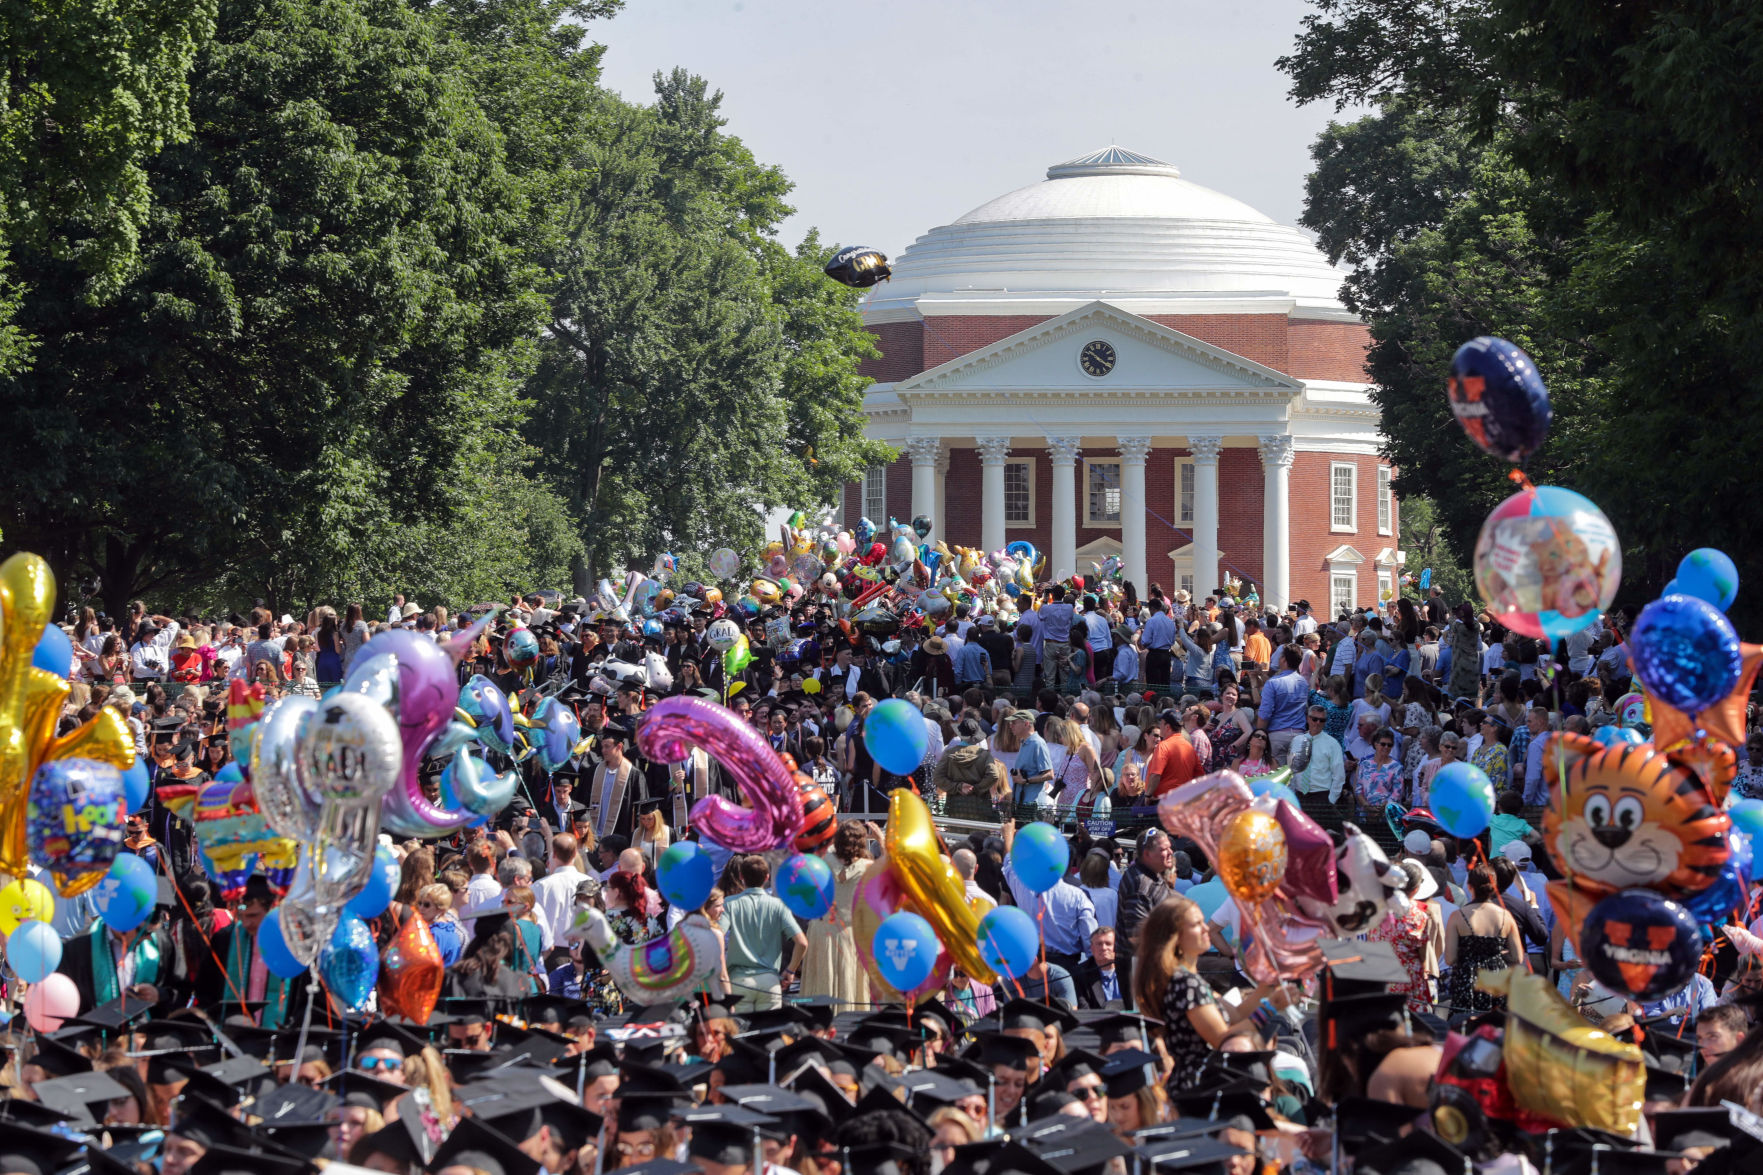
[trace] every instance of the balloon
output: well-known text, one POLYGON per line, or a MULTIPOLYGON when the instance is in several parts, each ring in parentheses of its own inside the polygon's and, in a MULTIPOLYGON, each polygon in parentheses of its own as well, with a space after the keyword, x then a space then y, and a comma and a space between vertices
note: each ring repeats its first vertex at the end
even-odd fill
POLYGON ((50 624, 45 626, 33 653, 32 663, 34 667, 50 673, 59 678, 67 678, 72 670, 73 652, 71 639, 58 625, 50 624))
POLYGON ((877 250, 864 246, 848 246, 837 251, 823 268, 827 276, 845 285, 861 289, 871 287, 890 278, 891 269, 886 255, 877 250))
POLYGON ((724 618, 713 621, 706 630, 707 642, 711 648, 719 652, 726 652, 736 646, 742 636, 739 626, 731 619, 724 618))
POLYGON ((1728 618, 1714 605, 1691 596, 1672 595, 1651 602, 1642 611, 1629 633, 1630 654, 1636 677, 1645 685, 1649 693, 1677 709, 1693 713, 1708 707, 1727 695, 1739 679, 1743 660, 1736 632, 1728 618))
POLYGON ((662 700, 649 710, 635 737, 641 753, 653 762, 675 763, 685 760, 696 745, 718 760, 724 772, 734 778, 748 807, 737 806, 722 796, 707 796, 695 802, 690 812, 690 824, 719 844, 742 854, 765 852, 785 845, 798 833, 802 814, 802 795, 792 773, 758 732, 725 707, 694 697, 678 696, 662 700))
POLYGON ((514 731, 513 714, 506 694, 490 679, 480 674, 474 674, 460 690, 457 707, 467 716, 484 746, 505 755, 513 754, 514 731))
POLYGON ((61 737, 55 735, 63 703, 71 688, 66 678, 37 668, 32 662, 55 603, 55 579, 46 562, 37 556, 19 551, 0 563, 0 872, 23 877, 30 863, 26 834, 26 791, 39 766, 48 761, 80 757, 105 762, 123 771, 135 761, 133 737, 123 716, 113 707, 105 707, 92 719, 61 737))
POLYGON ((1334 863, 1334 845, 1327 833, 1295 803, 1282 798, 1276 803, 1275 814, 1285 835, 1287 851, 1287 863, 1283 888, 1293 896, 1329 905, 1338 900, 1338 881, 1334 863))
POLYGON ((1474 571, 1478 592, 1497 622, 1525 635, 1559 640, 1593 623, 1612 602, 1621 579, 1621 553, 1612 525, 1594 503, 1574 491, 1552 486, 1526 488, 1506 499, 1489 514, 1481 529, 1474 552, 1474 571))
POLYGON ((1731 858, 1746 876, 1751 874, 1754 858, 1752 833, 1740 831, 1736 826, 1729 834, 1728 842, 1731 853, 1731 858))
POLYGON ((900 1002, 917 1005, 940 994, 945 987, 955 962, 944 945, 928 979, 904 994, 895 989, 883 978, 873 951, 876 930, 889 917, 905 908, 906 895, 899 885, 893 864, 885 852, 858 880, 853 897, 852 932, 856 953, 869 978, 871 1001, 878 1003, 900 1002))
POLYGON ((1521 462, 1546 440, 1552 417, 1551 400, 1533 361, 1524 351, 1504 339, 1484 336, 1471 340, 1456 351, 1446 389, 1453 414, 1473 442, 1485 452, 1513 463, 1521 462))
POLYGON ((134 763, 122 775, 127 811, 132 814, 139 811, 150 796, 150 777, 144 759, 138 756, 134 763))
POLYGON ((1211 773, 1178 786, 1158 799, 1158 818, 1163 827, 1172 834, 1192 840, 1207 860, 1218 861, 1220 835, 1226 819, 1249 807, 1254 798, 1242 777, 1231 770, 1211 773))
POLYGON ((910 775, 923 761, 928 751, 928 732, 923 715, 904 699, 888 699, 875 705, 864 721, 863 737, 865 746, 871 756, 884 770, 896 775, 910 775))
POLYGON ((23 877, 0 888, 0 934, 11 935, 22 922, 30 920, 51 921, 55 910, 54 898, 48 887, 33 879, 23 877))
POLYGON ((120 849, 125 836, 125 796, 121 772, 111 765, 80 758, 47 762, 37 770, 28 793, 26 819, 27 841, 33 859, 48 871, 57 891, 68 898, 84 893, 100 883, 120 849))
POLYGON ((30 1027, 41 1033, 51 1033, 60 1029, 65 1020, 78 1015, 80 1003, 79 989, 72 979, 60 972, 49 975, 30 991, 24 1002, 24 1010, 30 1027))
POLYGON ((265 707, 265 689, 262 683, 246 683, 237 679, 229 681, 226 711, 226 724, 229 747, 236 762, 250 764, 253 759, 253 747, 259 722, 265 707))
POLYGON ((725 676, 732 679, 744 670, 753 660, 749 639, 743 632, 738 638, 734 646, 723 653, 723 668, 725 676))
MULTIPOLYGON (((776 881, 776 892, 785 905, 798 919, 811 920, 823 917, 832 909, 835 896, 835 884, 830 865, 820 856, 796 853, 779 864, 776 881)), ((910 983, 907 988, 918 986, 910 983)))
POLYGON ((687 911, 701 909, 715 885, 716 873, 711 857, 699 844, 692 842, 679 842, 669 845, 656 863, 657 886, 670 905, 687 911))
POLYGON ((1591 737, 1602 746, 1641 745, 1647 741, 1639 731, 1629 728, 1613 725, 1607 725, 1596 729, 1591 737))
POLYGON ((394 895, 401 877, 401 866, 396 856, 386 846, 376 846, 373 864, 361 889, 345 906, 345 914, 361 919, 377 918, 388 907, 394 895))
POLYGON ((883 979, 897 990, 911 990, 925 981, 934 968, 941 947, 933 929, 925 919, 911 912, 901 912, 888 916, 877 929, 872 944, 872 953, 883 979))
POLYGON ((1033 918, 1017 906, 997 906, 979 920, 977 931, 980 953, 990 971, 1012 978, 1020 978, 1035 963, 1041 943, 1040 937, 1033 918))
POLYGON ((932 519, 925 515, 916 515, 912 521, 912 529, 920 539, 928 538, 933 529, 932 519))
POLYGON ((260 812, 270 827, 282 836, 301 843, 310 842, 315 832, 320 806, 318 797, 307 795, 296 773, 296 740, 303 725, 318 708, 318 700, 298 695, 288 695, 269 706, 256 723, 250 756, 252 786, 260 812))
MULTIPOLYGON (((1674 582, 1678 592, 1705 600, 1723 611, 1729 609, 1735 600, 1739 589, 1739 575, 1734 561, 1722 551, 1714 548, 1698 548, 1686 555, 1680 562, 1674 582)), ((1666 594, 1673 594, 1670 588, 1666 594)))
POLYGON ((504 656, 509 666, 515 669, 525 669, 536 663, 541 653, 537 636, 529 629, 522 627, 509 631, 504 644, 504 656))
MULTIPOLYGON (((118 932, 126 932, 140 925, 153 911, 157 895, 157 877, 153 868, 143 858, 132 853, 120 853, 114 859, 108 871, 94 891, 95 904, 105 925, 118 932)), ((33 915, 47 920, 46 913, 33 915)))
POLYGON ((157 789, 159 801, 181 819, 193 825, 200 859, 225 901, 234 901, 242 894, 248 878, 260 865, 272 879, 292 871, 298 858, 299 842, 276 834, 258 808, 255 790, 244 787, 235 763, 222 768, 213 782, 197 785, 168 784, 157 789))
POLYGON ((1258 902, 1272 895, 1283 882, 1287 864, 1287 851, 1283 830, 1275 816, 1253 809, 1248 809, 1237 813, 1226 822, 1220 840, 1217 862, 1218 873, 1228 891, 1240 902, 1258 902))
POLYGON ((1467 762, 1453 762, 1438 770, 1430 791, 1429 806, 1445 830, 1455 837, 1466 838, 1477 836, 1488 828, 1495 809, 1495 791, 1492 783, 1483 770, 1467 762))
POLYGON ((708 980, 715 971, 722 954, 718 935, 701 913, 690 913, 670 931, 635 946, 624 944, 613 933, 602 912, 589 906, 576 911, 575 922, 567 937, 583 940, 591 947, 622 993, 634 1003, 646 1007, 673 1002, 688 996, 708 980))
POLYGON ((1734 827, 1744 834, 1754 837, 1763 832, 1763 799, 1745 799, 1737 802, 1728 811, 1728 815, 1734 827))
POLYGON ((503 810, 512 798, 520 783, 519 773, 512 769, 497 775, 482 758, 461 749, 442 773, 443 800, 459 806, 481 817, 493 816, 503 810))
POLYGON ((907 907, 931 923, 937 937, 968 974, 980 983, 991 983, 996 978, 976 942, 978 917, 966 896, 965 883, 941 851, 941 846, 931 814, 923 799, 908 788, 893 789, 889 797, 889 819, 884 836, 886 853, 907 907))
POLYGON ((318 959, 319 973, 330 992, 353 1014, 366 1009, 379 973, 379 952, 373 932, 361 918, 351 915, 344 915, 318 959))
POLYGON ((1322 965, 1320 942, 1329 929, 1323 920, 1305 915, 1282 890, 1259 902, 1238 906, 1244 921, 1243 969, 1258 983, 1302 980, 1315 973, 1322 965))
POLYGON ((534 723, 539 729, 539 736, 536 741, 537 757, 542 768, 548 773, 557 771, 568 765, 578 751, 578 745, 581 741, 581 727, 575 714, 566 706, 554 698, 546 698, 540 704, 534 716, 534 723))
POLYGON ((1696 972, 1703 946, 1697 921, 1683 906, 1648 889, 1627 889, 1603 899, 1587 914, 1579 939, 1580 956, 1595 978, 1612 989, 1646 1003, 1680 989, 1696 972))
MULTIPOLYGON (((309 967, 291 953, 282 930, 282 909, 276 908, 268 912, 260 923, 256 934, 256 947, 268 970, 282 979, 293 979, 305 973, 309 967)), ((422 921, 419 917, 408 921, 422 921)))
POLYGON ((731 548, 724 547, 717 549, 710 554, 706 565, 713 575, 722 580, 734 579, 740 565, 738 556, 731 548))
POLYGON ((1299 907, 1308 917, 1323 919, 1333 936, 1348 937, 1367 932, 1381 924, 1388 913, 1405 914, 1409 908, 1406 896, 1407 875, 1400 867, 1392 866, 1382 848, 1355 825, 1343 822, 1341 837, 1334 853, 1339 893, 1337 901, 1326 908, 1300 900, 1299 907))
POLYGON ((440 951, 427 922, 419 916, 409 917, 387 946, 382 957, 379 986, 381 1010, 387 1016, 400 1015, 419 1025, 426 1025, 432 1015, 442 988, 445 969, 440 951))
POLYGON ((1051 889, 1060 881, 1069 866, 1070 856, 1069 844, 1054 826, 1045 822, 1034 822, 1026 825, 1016 833, 1011 850, 1010 862, 1016 875, 1030 891, 1039 894, 1051 889))
MULTIPOLYGON (((832 841, 838 830, 836 806, 823 789, 813 785, 802 788, 803 814, 799 831, 792 844, 798 853, 816 853, 832 841)), ((804 682, 804 686, 820 683, 812 680, 804 682)))
POLYGON ((21 923, 6 937, 6 961, 20 979, 28 983, 40 983, 59 966, 63 951, 61 939, 51 926, 41 920, 31 919, 21 923))

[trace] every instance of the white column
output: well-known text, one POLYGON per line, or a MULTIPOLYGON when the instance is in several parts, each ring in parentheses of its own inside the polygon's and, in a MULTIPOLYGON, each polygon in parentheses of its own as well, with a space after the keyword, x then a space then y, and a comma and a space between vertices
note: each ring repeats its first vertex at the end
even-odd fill
POLYGON ((1121 465, 1122 576, 1133 584, 1139 598, 1144 599, 1148 590, 1148 557, 1146 537, 1146 507, 1145 468, 1152 441, 1150 437, 1121 436, 1116 438, 1121 465))
POLYGON ((1077 457, 1081 449, 1081 439, 1076 437, 1048 437, 1048 448, 1052 469, 1051 549, 1049 565, 1049 580, 1061 580, 1076 573, 1076 504, 1077 490, 1074 473, 1077 457))
MULTIPOLYGON (((913 519, 923 515, 934 520, 936 492, 936 463, 941 451, 940 438, 919 436, 908 438, 905 447, 912 462, 911 501, 911 514, 913 519)), ((944 537, 933 531, 932 542, 944 537)))
POLYGON ((1190 436, 1188 442, 1194 465, 1195 481, 1192 538, 1195 593, 1201 597, 1210 593, 1220 583, 1218 538, 1219 516, 1218 471, 1220 455, 1224 444, 1222 437, 1190 436))
POLYGON ((935 495, 933 521, 932 544, 938 541, 951 541, 951 545, 970 546, 973 535, 955 536, 952 541, 945 531, 945 521, 946 477, 950 469, 951 461, 949 453, 945 450, 940 453, 935 466, 935 495))
POLYGON ((1290 544, 1289 473, 1295 457, 1294 439, 1288 435, 1260 436, 1258 447, 1264 467, 1264 521, 1263 544, 1264 555, 1263 578, 1260 595, 1264 605, 1282 611, 1290 601, 1289 572, 1290 544))
POLYGON ((988 553, 1002 549, 1005 544, 1006 526, 1004 468, 1010 445, 1010 437, 976 437, 976 447, 981 454, 982 466, 982 547, 988 553))

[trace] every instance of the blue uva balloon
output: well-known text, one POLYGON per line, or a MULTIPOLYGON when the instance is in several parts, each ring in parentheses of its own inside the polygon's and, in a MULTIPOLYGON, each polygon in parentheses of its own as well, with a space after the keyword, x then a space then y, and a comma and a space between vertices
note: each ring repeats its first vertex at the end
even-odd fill
POLYGON ((1708 601, 1687 595, 1670 595, 1654 601, 1644 608, 1629 633, 1630 656, 1636 675, 1656 698, 1677 709, 1694 714, 1714 704, 1729 693, 1739 681, 1742 659, 1738 634, 1724 613, 1708 601))
POLYGON ((1549 395, 1533 361, 1522 349, 1502 338, 1483 336, 1464 344, 1454 355, 1446 392, 1454 415, 1474 443, 1487 453, 1514 463, 1520 462, 1544 443, 1553 418, 1549 395))
POLYGON ((933 928, 925 918, 911 912, 898 912, 883 920, 876 929, 872 949, 877 969, 885 981, 899 991, 909 992, 923 984, 931 975, 941 948, 933 928))
POLYGON ((1585 917, 1580 936, 1580 953, 1592 975, 1613 991, 1622 992, 1646 1003, 1680 989, 1697 971, 1703 944, 1696 917, 1684 906, 1648 889, 1629 889, 1600 900, 1585 917))

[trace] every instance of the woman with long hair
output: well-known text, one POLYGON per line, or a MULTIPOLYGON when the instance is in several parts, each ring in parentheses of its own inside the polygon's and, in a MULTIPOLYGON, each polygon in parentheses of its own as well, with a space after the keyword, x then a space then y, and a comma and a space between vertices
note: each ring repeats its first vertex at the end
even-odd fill
POLYGON ((832 844, 832 865, 835 884, 834 912, 838 918, 821 917, 806 924, 807 948, 802 967, 801 989, 804 996, 828 996, 852 1005, 866 1005, 870 999, 869 979, 857 956, 853 931, 854 906, 857 888, 874 864, 869 855, 869 831, 858 820, 846 820, 839 823, 832 844))
POLYGON ((504 890, 502 896, 503 911, 509 915, 514 948, 509 964, 511 968, 532 978, 531 988, 536 991, 539 987, 539 978, 543 976, 543 932, 536 919, 536 896, 530 885, 516 884, 504 890))
POLYGON ((1283 997, 1283 987, 1277 983, 1264 984, 1227 1013, 1197 969, 1198 960, 1211 946, 1206 917, 1196 903, 1179 895, 1168 898, 1152 909, 1141 924, 1135 945, 1132 981, 1136 1007, 1148 1014, 1162 1010, 1162 1040, 1173 1065, 1167 1082, 1170 1090, 1178 1093, 1199 1083, 1206 1061, 1234 1023, 1247 1018, 1258 1007, 1261 999, 1283 997))
POLYGON ((617 937, 628 945, 638 945, 653 937, 653 920, 658 910, 658 895, 649 889, 642 874, 620 869, 609 876, 604 890, 608 923, 617 937))
POLYGON ((1099 762, 1108 767, 1112 767, 1122 747, 1121 728, 1115 717, 1116 709, 1113 698, 1103 698, 1101 705, 1091 706, 1088 729, 1097 736, 1099 762))
POLYGON ((1089 787, 1091 777, 1101 775, 1095 752, 1081 728, 1074 720, 1054 717, 1049 719, 1046 726, 1045 739, 1053 752, 1055 773, 1054 785, 1044 793, 1056 807, 1070 808, 1089 787))
POLYGON ((363 617, 363 606, 358 603, 351 603, 347 606, 341 628, 343 644, 343 672, 346 676, 353 661, 360 648, 369 638, 369 629, 363 617))
POLYGON ((527 976, 513 970, 508 964, 514 953, 514 932, 505 913, 477 917, 475 927, 476 932, 459 962, 446 970, 444 994, 449 997, 496 997, 517 998, 530 994, 527 976))
POLYGON ((1248 779, 1271 772, 1275 767, 1269 732, 1264 729, 1255 729, 1249 736, 1238 752, 1230 769, 1248 779))
POLYGON ((1210 772, 1225 769, 1236 755, 1236 749, 1255 728, 1255 714, 1242 704, 1242 688, 1235 683, 1222 686, 1218 702, 1214 704, 1214 716, 1205 731, 1211 751, 1210 760, 1202 760, 1202 766, 1210 772))
POLYGON ((664 810, 666 799, 658 799, 644 802, 648 806, 641 806, 636 818, 637 825, 632 843, 642 854, 648 866, 654 868, 660 856, 671 845, 671 830, 666 821, 664 810))
POLYGON ((318 610, 319 627, 316 639, 316 655, 314 665, 315 680, 323 686, 343 681, 344 640, 335 610, 326 605, 318 610))
POLYGON ((114 685, 128 684, 131 672, 128 654, 119 637, 112 633, 103 637, 98 656, 86 663, 85 672, 91 682, 102 682, 114 685))
POLYGON ((1471 900, 1452 913, 1445 929, 1445 963, 1451 968, 1446 1001, 1456 1012, 1481 1011, 1505 1007, 1505 1000, 1478 989, 1475 980, 1482 970, 1496 970, 1519 965, 1526 958, 1518 925, 1512 914, 1501 903, 1494 871, 1484 860, 1470 866, 1467 876, 1471 900))

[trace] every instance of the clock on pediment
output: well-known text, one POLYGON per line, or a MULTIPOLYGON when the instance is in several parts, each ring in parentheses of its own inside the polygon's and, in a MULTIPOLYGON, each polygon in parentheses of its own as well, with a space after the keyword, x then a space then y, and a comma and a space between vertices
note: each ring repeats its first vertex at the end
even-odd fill
POLYGON ((1093 340, 1083 345, 1079 357, 1080 367, 1087 375, 1098 378, 1105 376, 1113 369, 1117 358, 1115 350, 1111 344, 1102 340, 1093 340))

